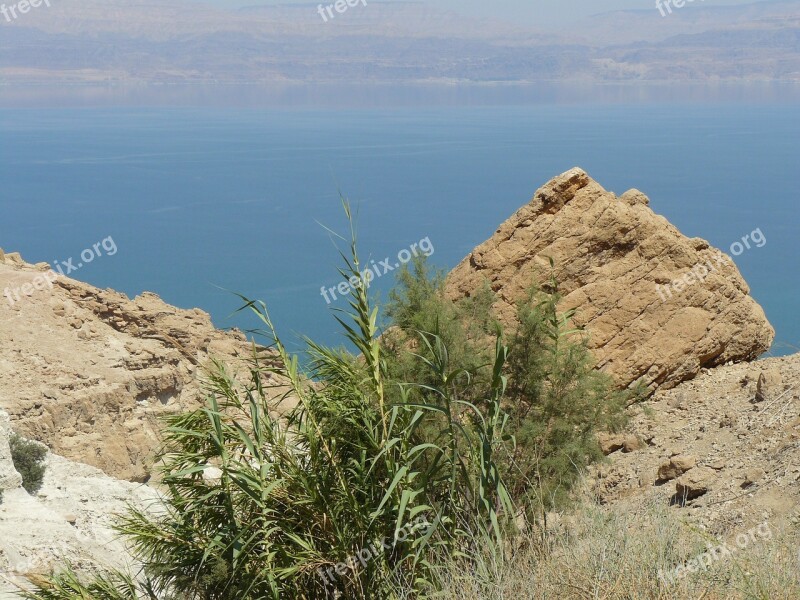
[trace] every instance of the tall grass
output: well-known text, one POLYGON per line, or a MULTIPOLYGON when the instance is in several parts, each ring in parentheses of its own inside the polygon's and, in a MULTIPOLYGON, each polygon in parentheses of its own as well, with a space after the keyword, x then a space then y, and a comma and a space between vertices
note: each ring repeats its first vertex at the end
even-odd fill
MULTIPOLYGON (((154 512, 131 508, 117 527, 142 566, 135 592, 124 574, 105 574, 83 586, 70 570, 38 585, 28 598, 86 598, 101 588, 105 598, 144 597, 190 599, 296 598, 300 599, 421 597, 435 588, 437 564, 446 556, 470 563, 488 551, 501 553, 515 511, 497 463, 498 449, 505 443, 503 399, 507 383, 504 372, 508 352, 498 335, 491 361, 470 371, 453 366, 447 345, 435 331, 420 333, 427 352, 416 357, 428 375, 424 382, 392 383, 388 378, 377 325, 378 314, 363 285, 353 288, 348 307, 336 316, 358 357, 308 341, 310 368, 303 374, 298 357, 289 354, 276 333, 265 304, 245 299, 245 309, 253 311, 270 343, 254 348, 248 363, 249 377, 239 380, 219 364, 208 374, 206 407, 168 419, 157 459, 165 503, 154 512), (486 371, 489 384, 478 402, 470 401, 477 371, 486 371), (290 391, 277 398, 269 383, 272 373, 289 382, 290 391), (291 396, 296 406, 281 417, 275 416, 276 406, 291 396), (268 348, 280 355, 277 368, 268 348)), ((362 276, 349 206, 344 207, 351 226, 351 246, 340 272, 347 279, 362 276)))
POLYGON ((472 600, 505 600, 511 598, 534 600, 566 599, 571 600, 785 600, 800 598, 800 529, 779 519, 770 522, 770 537, 755 537, 746 547, 713 561, 707 567, 683 571, 683 575, 671 581, 659 578, 660 572, 668 574, 708 551, 708 547, 726 543, 734 549, 737 534, 748 528, 732 529, 723 535, 711 536, 685 520, 683 511, 646 501, 601 508, 590 502, 579 504, 557 524, 542 531, 531 530, 515 538, 515 552, 488 556, 483 562, 491 567, 478 569, 454 560, 442 571, 439 585, 443 598, 468 598, 472 600))

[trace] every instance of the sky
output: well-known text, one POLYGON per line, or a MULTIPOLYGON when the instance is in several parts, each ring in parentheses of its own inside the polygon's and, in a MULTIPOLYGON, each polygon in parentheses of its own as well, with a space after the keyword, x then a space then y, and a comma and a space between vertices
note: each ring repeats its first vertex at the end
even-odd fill
MULTIPOLYGON (((556 23, 576 18, 589 16, 597 13, 623 9, 655 9, 655 0, 423 0, 433 5, 473 16, 491 16, 534 27, 537 23, 556 23)), ((330 4, 336 0, 259 0, 204 0, 208 3, 217 6, 234 7, 271 4, 330 4)), ((681 10, 690 10, 692 1, 707 5, 731 5, 751 3, 755 0, 687 0, 687 5, 681 10)), ((381 2, 386 0, 366 0, 368 4, 381 2)))

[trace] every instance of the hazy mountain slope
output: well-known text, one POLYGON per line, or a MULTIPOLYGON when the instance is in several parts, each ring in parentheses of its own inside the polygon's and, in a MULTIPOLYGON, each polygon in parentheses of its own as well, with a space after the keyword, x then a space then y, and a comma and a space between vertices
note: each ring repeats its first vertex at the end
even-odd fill
POLYGON ((800 4, 796 0, 788 1, 781 0, 734 6, 716 6, 708 4, 688 4, 681 9, 674 8, 670 15, 665 7, 663 16, 652 2, 647 9, 605 12, 579 21, 572 30, 582 42, 600 46, 611 46, 638 42, 657 43, 682 34, 699 34, 709 31, 724 29, 779 27, 785 25, 787 19, 797 19, 800 14, 800 4))
POLYGON ((508 81, 575 80, 800 79, 800 2, 765 2, 736 7, 688 5, 663 18, 656 9, 602 14, 559 31, 545 33, 496 21, 469 19, 414 2, 393 2, 353 7, 325 23, 312 4, 225 11, 196 4, 83 0, 63 0, 49 8, 40 7, 9 23, 0 18, 0 81, 157 81, 161 82, 210 81, 246 83, 344 81, 508 81))

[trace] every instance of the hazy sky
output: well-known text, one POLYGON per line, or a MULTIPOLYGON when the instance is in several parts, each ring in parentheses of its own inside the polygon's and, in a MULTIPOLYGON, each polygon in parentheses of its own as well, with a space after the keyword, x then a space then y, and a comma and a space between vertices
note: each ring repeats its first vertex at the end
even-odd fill
MULTIPOLYGON (((464 14, 498 17, 518 22, 523 19, 526 25, 534 26, 538 22, 552 22, 619 9, 655 9, 655 0, 426 0, 430 4, 457 11, 464 14)), ((331 4, 333 0, 203 0, 213 5, 230 7, 269 4, 331 4)), ((752 3, 754 0, 695 0, 698 4, 702 2, 707 5, 731 5, 752 3)), ((380 2, 388 0, 367 0, 367 4, 380 2)), ((690 10, 692 4, 688 4, 681 10, 690 10)))

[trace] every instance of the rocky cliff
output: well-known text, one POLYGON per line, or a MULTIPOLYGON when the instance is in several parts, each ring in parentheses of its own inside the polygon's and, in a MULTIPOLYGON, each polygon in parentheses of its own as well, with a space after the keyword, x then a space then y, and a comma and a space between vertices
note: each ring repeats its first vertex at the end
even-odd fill
POLYGON ((634 189, 617 198, 577 167, 554 179, 537 191, 532 200, 498 228, 497 232, 462 261, 448 276, 447 293, 453 299, 469 296, 487 282, 497 294, 495 308, 506 326, 513 327, 516 306, 533 284, 546 285, 551 274, 550 259, 554 260, 554 274, 563 295, 562 310, 577 309, 575 324, 584 327, 589 336, 589 345, 601 368, 616 377, 624 386, 641 380, 652 390, 672 387, 697 375, 701 368, 754 359, 770 348, 775 333, 731 258, 702 239, 685 237, 673 225, 650 209, 648 197, 634 189))
POLYGON ((86 571, 103 567, 125 567, 131 564, 129 554, 111 527, 116 514, 124 512, 127 505, 132 504, 146 510, 156 506, 157 493, 147 486, 113 479, 95 468, 70 461, 50 453, 46 459, 46 470, 42 489, 33 497, 21 487, 22 480, 15 469, 9 453, 8 439, 11 429, 7 414, 0 410, 0 539, 0 599, 18 598, 19 586, 27 587, 29 578, 48 574, 68 560, 79 570, 86 571))
POLYGON ((212 356, 233 363, 253 352, 243 333, 218 331, 203 310, 178 310, 148 292, 132 300, 112 290, 103 290, 62 276, 54 277, 46 264, 37 266, 26 264, 17 253, 0 255, 0 338, 4 350, 0 356, 0 408, 8 413, 17 433, 44 443, 56 454, 100 468, 116 478, 146 481, 153 449, 158 445, 159 416, 197 406, 204 398, 199 384, 204 366, 212 356))

